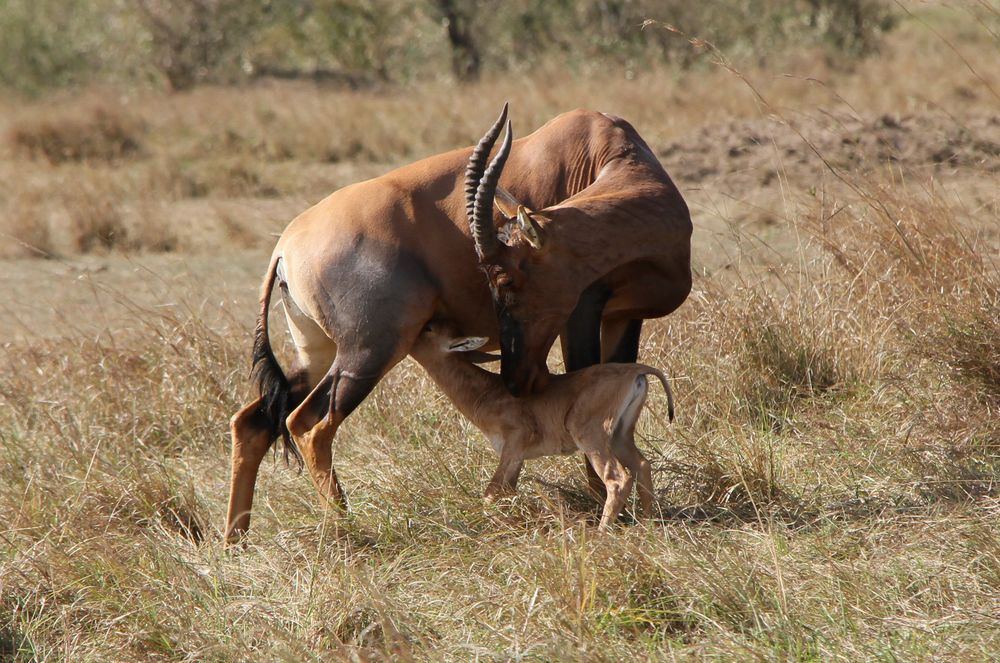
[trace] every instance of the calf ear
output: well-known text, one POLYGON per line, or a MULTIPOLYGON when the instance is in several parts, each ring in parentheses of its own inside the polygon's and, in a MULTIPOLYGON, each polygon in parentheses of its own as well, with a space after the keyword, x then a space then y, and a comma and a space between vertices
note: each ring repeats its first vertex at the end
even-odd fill
POLYGON ((464 337, 460 338, 454 339, 448 344, 448 352, 466 352, 478 349, 487 343, 489 339, 486 337, 464 337))
POLYGON ((518 225, 524 237, 534 249, 539 250, 543 247, 544 241, 544 233, 541 227, 533 217, 533 215, 546 220, 547 218, 522 206, 518 206, 516 217, 518 225))
POLYGON ((501 360, 501 356, 498 354, 492 354, 480 351, 471 351, 463 353, 462 358, 474 364, 480 364, 496 362, 501 360))

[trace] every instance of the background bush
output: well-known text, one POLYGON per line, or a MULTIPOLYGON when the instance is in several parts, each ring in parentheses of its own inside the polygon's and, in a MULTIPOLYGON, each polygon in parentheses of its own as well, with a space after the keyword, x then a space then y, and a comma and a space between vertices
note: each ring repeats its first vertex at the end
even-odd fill
POLYGON ((893 16, 881 0, 745 0, 735 3, 715 0, 693 3, 682 0, 610 0, 581 3, 570 0, 423 0, 409 4, 388 0, 106 0, 75 4, 71 12, 58 0, 3 0, 0 4, 0 86, 30 95, 72 84, 95 81, 134 82, 154 81, 178 91, 202 82, 229 83, 257 75, 335 79, 355 86, 378 82, 399 82, 443 76, 472 81, 482 73, 514 71, 549 63, 581 72, 613 63, 630 67, 654 67, 665 62, 681 67, 691 66, 696 56, 683 35, 660 29, 642 29, 647 18, 675 26, 683 33, 709 40, 736 60, 759 61, 793 47, 823 47, 836 54, 864 55, 877 49, 879 35, 893 26, 893 16))

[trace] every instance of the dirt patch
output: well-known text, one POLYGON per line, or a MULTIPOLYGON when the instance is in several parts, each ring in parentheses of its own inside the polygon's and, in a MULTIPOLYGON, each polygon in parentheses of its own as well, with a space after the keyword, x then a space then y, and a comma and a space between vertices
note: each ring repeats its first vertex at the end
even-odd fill
POLYGON ((869 170, 891 163, 907 168, 933 168, 940 177, 958 169, 985 175, 1000 173, 1000 115, 986 115, 958 118, 941 112, 894 116, 859 117, 829 114, 791 119, 787 122, 767 119, 734 122, 704 127, 674 142, 654 148, 667 170, 684 186, 725 178, 729 190, 742 190, 775 184, 780 178, 798 181, 814 175, 827 164, 843 170, 869 170))

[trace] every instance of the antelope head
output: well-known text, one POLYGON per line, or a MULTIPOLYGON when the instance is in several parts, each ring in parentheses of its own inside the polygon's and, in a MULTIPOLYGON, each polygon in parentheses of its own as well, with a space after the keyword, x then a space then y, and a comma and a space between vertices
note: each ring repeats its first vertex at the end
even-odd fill
POLYGON ((546 227, 553 222, 550 216, 522 205, 508 192, 499 186, 499 179, 511 150, 512 132, 506 103, 500 116, 474 149, 466 173, 465 189, 468 216, 480 266, 487 276, 499 325, 501 353, 501 374, 508 390, 515 396, 527 394, 543 386, 547 376, 546 359, 548 352, 576 304, 578 292, 559 282, 567 276, 560 268, 570 257, 558 243, 548 241, 546 227), (505 135, 496 154, 490 163, 485 163, 503 127, 505 135), (493 213, 494 206, 502 217, 499 228, 494 224, 493 213))

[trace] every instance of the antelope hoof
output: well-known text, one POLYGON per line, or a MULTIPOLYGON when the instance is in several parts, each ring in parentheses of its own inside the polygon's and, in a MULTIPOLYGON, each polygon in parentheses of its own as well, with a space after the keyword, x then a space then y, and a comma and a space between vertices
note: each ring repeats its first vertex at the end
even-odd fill
POLYGON ((510 497, 516 494, 513 489, 490 485, 486 490, 484 496, 484 501, 487 505, 491 505, 495 503, 499 500, 506 497, 510 497))
POLYGON ((345 514, 350 513, 350 508, 346 493, 340 485, 338 481, 326 495, 324 501, 336 510, 345 514))

